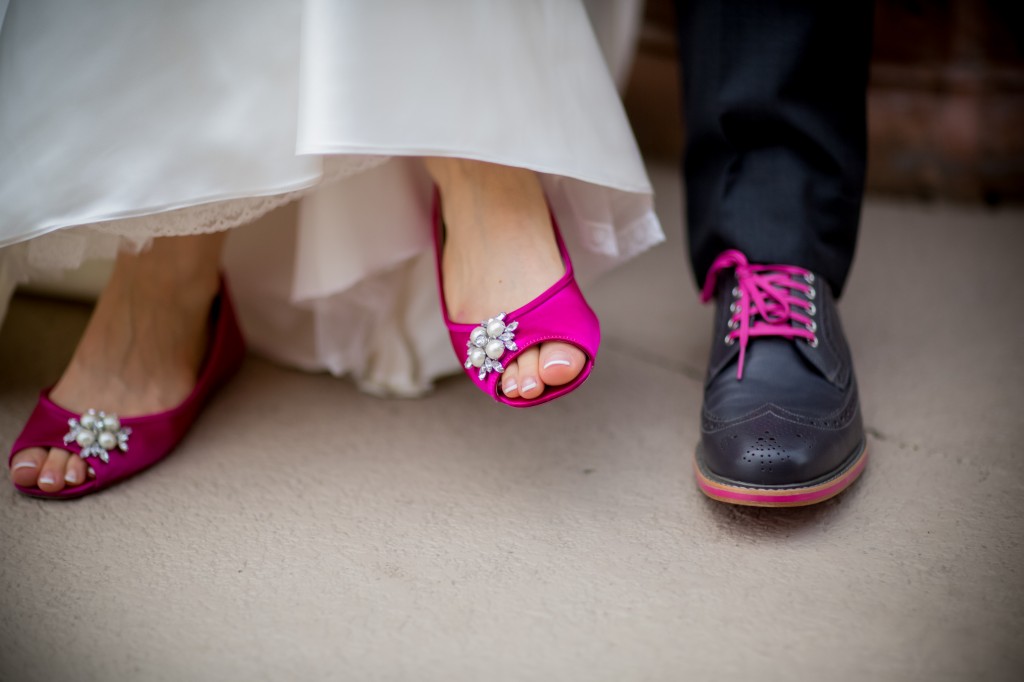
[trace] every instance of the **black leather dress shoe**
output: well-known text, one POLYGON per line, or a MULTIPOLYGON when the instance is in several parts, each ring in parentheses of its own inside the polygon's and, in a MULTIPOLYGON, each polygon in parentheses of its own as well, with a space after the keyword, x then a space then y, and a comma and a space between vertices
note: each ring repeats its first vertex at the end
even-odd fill
POLYGON ((794 266, 749 264, 743 254, 732 249, 720 255, 710 270, 702 298, 716 301, 715 330, 705 388, 701 439, 694 462, 700 490, 714 499, 735 504, 762 506, 797 506, 818 503, 843 491, 858 477, 867 461, 866 444, 850 353, 829 287, 808 271, 794 266))

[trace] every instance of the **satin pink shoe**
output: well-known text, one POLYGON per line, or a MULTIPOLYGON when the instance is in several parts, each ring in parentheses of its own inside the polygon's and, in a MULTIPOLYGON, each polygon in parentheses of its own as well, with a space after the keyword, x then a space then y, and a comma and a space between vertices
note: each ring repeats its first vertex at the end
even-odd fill
POLYGON ((185 435, 212 394, 238 371, 244 357, 245 345, 224 280, 211 308, 211 342, 195 387, 182 403, 171 409, 158 413, 122 419, 92 409, 79 415, 60 407, 49 399, 50 388, 42 391, 36 407, 23 430, 13 444, 8 464, 15 453, 33 447, 64 449, 86 460, 95 472, 95 478, 50 494, 36 487, 14 486, 28 496, 56 499, 72 499, 104 489, 153 465, 172 451, 185 435))
POLYGON ((441 257, 442 218, 439 199, 435 196, 434 209, 434 230, 437 277, 442 313, 456 357, 463 363, 469 377, 479 389, 497 401, 515 407, 530 407, 548 402, 573 391, 587 379, 592 371, 600 342, 600 326, 597 317, 585 300, 575 280, 571 261, 553 214, 551 220, 565 269, 563 276, 544 292, 527 304, 508 313, 502 312, 477 324, 451 322, 445 301, 441 257), (579 348, 587 357, 579 375, 567 385, 546 387, 543 393, 535 399, 511 398, 502 394, 500 378, 506 366, 529 348, 547 341, 566 342, 579 348))

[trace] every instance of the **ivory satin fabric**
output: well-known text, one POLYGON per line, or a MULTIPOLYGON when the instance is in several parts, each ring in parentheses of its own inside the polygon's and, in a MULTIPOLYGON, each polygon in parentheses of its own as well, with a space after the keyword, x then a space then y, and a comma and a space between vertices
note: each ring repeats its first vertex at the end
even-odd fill
POLYGON ((464 157, 537 170, 582 278, 626 260, 663 239, 641 159, 584 6, 576 0, 89 0, 10 0, 0 31, 0 288, 1 311, 14 284, 55 268, 76 267, 90 257, 111 257, 119 246, 141 248, 154 237, 233 229, 224 260, 250 346, 271 358, 302 368, 351 375, 363 389, 380 394, 417 395, 437 377, 460 369, 447 343, 437 301, 430 219, 432 187, 416 156, 464 157), (257 218, 289 201, 299 201, 295 223, 276 227, 257 218))

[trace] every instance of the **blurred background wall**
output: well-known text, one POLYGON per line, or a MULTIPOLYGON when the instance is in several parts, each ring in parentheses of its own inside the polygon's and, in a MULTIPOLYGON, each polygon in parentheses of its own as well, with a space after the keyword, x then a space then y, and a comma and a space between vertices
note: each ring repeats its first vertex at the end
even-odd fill
MULTIPOLYGON (((869 128, 868 191, 914 198, 941 199, 975 203, 1024 202, 1024 0, 877 0, 871 79, 868 96, 869 128)), ((650 159, 679 159, 683 148, 672 0, 647 0, 640 28, 640 43, 625 95, 626 106, 645 156, 650 159)))

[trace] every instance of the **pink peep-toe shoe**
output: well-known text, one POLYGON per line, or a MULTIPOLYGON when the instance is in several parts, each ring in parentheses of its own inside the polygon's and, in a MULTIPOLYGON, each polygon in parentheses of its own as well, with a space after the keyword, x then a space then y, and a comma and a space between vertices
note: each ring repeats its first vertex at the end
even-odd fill
POLYGON ((434 208, 434 229, 437 277, 442 312, 456 356, 463 363, 469 377, 479 389, 497 401, 515 407, 529 407, 545 403, 575 390, 587 379, 592 371, 600 342, 600 326, 597 317, 585 300, 575 280, 571 261, 553 214, 551 220, 565 269, 563 276, 544 292, 527 304, 508 313, 502 312, 477 324, 457 323, 450 319, 445 301, 441 258, 443 234, 440 201, 435 195, 434 208), (586 359, 580 374, 568 384, 548 387, 535 399, 511 398, 501 392, 500 379, 505 367, 528 348, 550 340, 571 343, 585 353, 586 359))
POLYGON ((94 478, 54 493, 48 493, 35 487, 15 486, 20 492, 30 496, 54 499, 71 499, 104 489, 153 465, 171 452, 187 432, 210 396, 238 370, 244 357, 245 345, 224 280, 211 308, 211 341, 195 387, 182 403, 172 409, 153 414, 120 419, 115 415, 92 410, 77 414, 60 407, 49 399, 50 388, 42 391, 38 402, 25 427, 13 444, 8 464, 15 453, 34 447, 64 449, 87 460, 96 473, 94 478))

